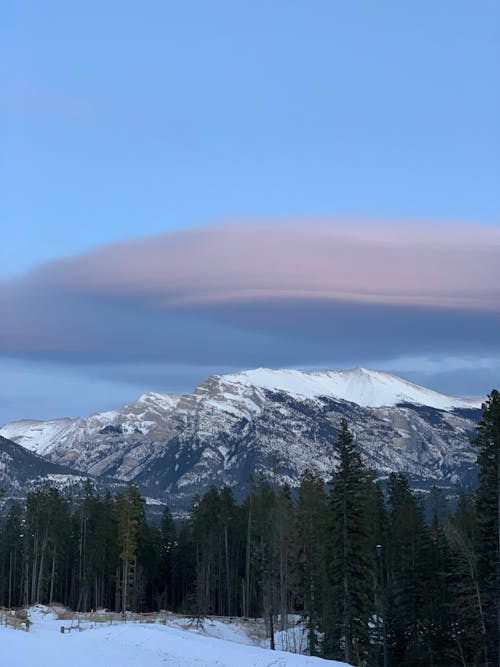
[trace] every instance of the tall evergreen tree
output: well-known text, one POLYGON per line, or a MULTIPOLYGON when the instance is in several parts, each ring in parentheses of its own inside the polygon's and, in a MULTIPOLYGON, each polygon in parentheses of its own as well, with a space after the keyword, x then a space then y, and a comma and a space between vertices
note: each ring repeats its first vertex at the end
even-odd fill
POLYGON ((478 530, 476 505, 471 498, 461 493, 455 512, 444 524, 448 550, 447 587, 452 642, 449 655, 454 660, 453 664, 485 667, 488 662, 487 638, 484 613, 483 592, 480 585, 478 566, 479 559, 477 534, 478 530))
POLYGON ((483 593, 485 622, 488 639, 488 655, 489 665, 500 667, 500 468, 500 392, 493 390, 483 405, 482 416, 477 428, 477 436, 474 441, 478 449, 479 485, 477 497, 478 534, 480 558, 479 562, 479 573, 483 593))
POLYGON ((427 589, 426 578, 430 565, 430 540, 425 524, 423 511, 403 475, 391 474, 388 482, 389 498, 389 526, 391 536, 388 557, 388 575, 390 612, 389 623, 393 661, 400 666, 427 667, 429 659, 422 638, 422 633, 425 622, 425 605, 427 589))
POLYGON ((9 608, 21 605, 22 601, 23 545, 23 510, 17 503, 10 508, 5 523, 0 530, 0 548, 1 570, 2 575, 0 585, 1 589, 0 606, 5 606, 9 608))
POLYGON ((325 629, 325 651, 328 657, 342 658, 348 663, 362 665, 369 650, 369 622, 373 608, 373 587, 372 546, 369 504, 371 498, 372 474, 365 466, 357 449, 354 438, 348 427, 347 421, 343 418, 335 447, 338 463, 331 482, 330 500, 331 512, 331 559, 330 576, 331 588, 330 611, 325 629))
POLYGON ((144 502, 134 484, 129 483, 125 491, 118 493, 116 500, 116 506, 119 554, 121 565, 121 573, 117 579, 120 589, 120 609, 124 616, 135 592, 137 556, 137 540, 140 523, 144 520, 144 502))
POLYGON ((298 494, 295 518, 293 572, 295 595, 295 602, 301 609, 307 629, 307 637, 308 651, 310 655, 320 655, 320 624, 324 613, 325 591, 328 583, 326 544, 328 520, 328 505, 323 480, 307 469, 302 476, 298 494))
POLYGON ((177 545, 177 530, 170 510, 167 506, 163 512, 160 526, 161 534, 161 574, 163 581, 164 592, 163 593, 163 607, 166 609, 171 609, 174 601, 174 566, 175 552, 177 545))

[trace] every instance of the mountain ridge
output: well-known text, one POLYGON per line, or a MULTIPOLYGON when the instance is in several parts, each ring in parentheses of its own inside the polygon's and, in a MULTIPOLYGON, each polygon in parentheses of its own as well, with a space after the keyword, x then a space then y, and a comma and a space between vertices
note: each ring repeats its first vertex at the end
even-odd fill
POLYGON ((27 489, 46 484, 51 484, 61 487, 83 482, 88 476, 62 465, 51 462, 45 458, 27 450, 20 445, 0 435, 0 488, 11 495, 22 495, 27 489))
POLYGON ((268 475, 271 468, 276 481, 296 486, 305 468, 314 468, 327 482, 335 464, 335 443, 341 418, 346 418, 358 442, 363 457, 379 478, 387 477, 392 471, 406 473, 414 487, 427 488, 435 483, 450 488, 458 482, 469 484, 474 483, 476 453, 470 441, 480 414, 480 399, 464 399, 434 392, 387 373, 357 369, 346 371, 279 371, 257 369, 236 374, 209 376, 191 394, 161 394, 153 391, 118 409, 93 414, 86 418, 41 421, 25 420, 10 423, 0 429, 0 434, 52 461, 93 476, 135 481, 146 495, 162 499, 174 508, 186 509, 195 494, 204 492, 211 485, 229 485, 239 496, 245 492, 250 476, 261 472, 268 475))
POLYGON ((315 396, 326 396, 352 402, 365 407, 376 407, 393 406, 401 402, 411 402, 441 409, 452 409, 456 407, 464 407, 480 408, 484 399, 459 397, 432 390, 389 373, 360 367, 345 370, 305 371, 286 369, 274 369, 262 368, 219 376, 221 379, 234 381, 264 388, 281 390, 311 398, 315 396))
MULTIPOLYGON (((399 403, 409 403, 447 410, 460 408, 480 409, 484 398, 472 398, 449 395, 417 384, 387 372, 358 367, 344 370, 306 371, 290 369, 278 369, 260 368, 228 374, 212 375, 197 385, 193 393, 148 392, 121 407, 112 410, 93 412, 87 417, 64 417, 53 419, 22 419, 9 422, 0 427, 0 433, 6 437, 21 438, 23 429, 32 427, 35 431, 44 424, 57 425, 61 427, 81 421, 106 424, 112 422, 118 414, 122 413, 128 408, 141 404, 150 405, 156 404, 159 409, 176 408, 184 397, 195 396, 205 393, 205 388, 216 382, 280 391, 310 399, 323 396, 351 402, 364 407, 393 407, 399 403), (15 424, 19 427, 18 433, 15 424)), ((32 450, 43 455, 45 440, 40 432, 40 437, 32 439, 40 441, 40 447, 32 450)), ((58 433, 52 432, 49 437, 57 437, 58 433)), ((125 428, 134 428, 131 421, 125 428)))

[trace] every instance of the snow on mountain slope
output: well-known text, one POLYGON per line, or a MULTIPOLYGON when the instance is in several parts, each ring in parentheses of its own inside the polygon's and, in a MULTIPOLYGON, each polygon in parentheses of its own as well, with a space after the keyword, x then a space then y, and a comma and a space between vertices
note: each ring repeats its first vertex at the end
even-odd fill
POLYGON ((228 484, 239 497, 245 493, 249 477, 279 464, 279 480, 296 487, 304 470, 312 467, 327 481, 335 460, 334 443, 337 437, 340 420, 346 417, 359 444, 360 452, 369 466, 384 478, 392 471, 404 473, 415 486, 441 484, 449 487, 457 483, 474 484, 477 452, 470 443, 480 412, 481 400, 456 398, 421 387, 386 373, 364 370, 309 372, 258 369, 235 374, 209 377, 190 394, 176 395, 149 393, 117 410, 93 414, 87 418, 13 422, 0 429, 0 434, 54 462, 99 478, 134 481, 146 496, 166 502, 176 511, 183 512, 190 506, 193 495, 204 492, 212 485, 228 484))
POLYGON ((91 437, 104 434, 145 435, 156 430, 159 425, 169 421, 175 415, 197 412, 200 403, 237 417, 249 417, 259 413, 266 399, 262 390, 284 392, 293 396, 311 399, 321 396, 351 402, 363 407, 388 407, 403 403, 410 403, 445 410, 460 408, 480 409, 483 399, 473 399, 450 396, 415 384, 388 373, 360 368, 342 371, 316 371, 276 370, 260 368, 233 374, 209 377, 198 386, 194 394, 176 395, 151 392, 117 410, 92 414, 87 418, 65 418, 45 421, 31 420, 20 420, 4 425, 0 430, 0 434, 41 455, 46 455, 52 451, 55 443, 61 445, 69 441, 86 441, 91 437))
POLYGON ((0 432, 2 436, 19 444, 31 451, 44 455, 52 448, 54 442, 61 439, 67 434, 68 430, 74 428, 76 421, 83 425, 83 420, 79 419, 62 418, 62 419, 49 420, 45 421, 37 420, 20 420, 7 424, 1 428, 0 432))
POLYGON ((166 420, 175 409, 180 399, 180 395, 160 394, 152 392, 143 395, 136 401, 128 404, 117 410, 95 413, 86 418, 65 418, 50 420, 20 420, 4 425, 0 430, 0 435, 21 445, 25 448, 44 456, 50 453, 54 448, 56 444, 60 446, 72 446, 78 442, 84 442, 99 435, 113 434, 134 435, 145 435, 159 423, 166 420))
MULTIPOLYGON (((212 420, 218 421, 225 416, 250 419, 260 413, 267 401, 265 391, 283 392, 297 398, 310 399, 322 397, 348 401, 362 407, 390 407, 404 402, 448 411, 458 408, 479 409, 483 399, 474 399, 454 397, 431 390, 385 372, 358 368, 341 371, 316 371, 276 370, 260 368, 238 373, 209 377, 198 386, 193 394, 164 394, 152 392, 143 395, 136 401, 115 410, 95 413, 86 418, 65 418, 50 420, 21 420, 9 423, 0 428, 1 435, 42 456, 50 455, 55 449, 68 451, 105 436, 122 435, 131 439, 149 435, 152 440, 163 439, 179 420, 187 421, 202 410, 212 413, 212 420)), ((73 461, 71 455, 63 457, 66 464, 73 461)))
POLYGON ((18 497, 29 490, 48 483, 60 489, 71 486, 83 484, 87 478, 70 469, 57 464, 35 454, 16 443, 0 436, 0 487, 6 491, 9 497, 18 497))
POLYGON ((385 372, 358 368, 342 371, 316 371, 276 370, 261 368, 221 377, 225 382, 234 382, 249 386, 281 391, 307 398, 322 396, 350 401, 364 407, 376 407, 393 406, 399 403, 412 403, 449 411, 455 408, 480 408, 483 399, 470 399, 451 396, 420 386, 385 372))

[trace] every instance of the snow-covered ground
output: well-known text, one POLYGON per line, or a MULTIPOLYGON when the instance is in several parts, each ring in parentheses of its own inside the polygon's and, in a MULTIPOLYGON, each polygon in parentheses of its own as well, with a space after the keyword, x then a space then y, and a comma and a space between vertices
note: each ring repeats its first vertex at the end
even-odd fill
POLYGON ((70 627, 71 621, 59 620, 53 611, 40 606, 30 609, 31 626, 28 632, 0 626, 0 654, 2 662, 14 663, 19 667, 288 667, 313 667, 323 665, 333 667, 348 667, 343 663, 267 649, 253 645, 253 639, 236 623, 225 623, 221 621, 205 621, 201 628, 178 617, 173 617, 167 621, 167 625, 159 623, 113 622, 112 624, 81 622, 82 631, 74 630, 63 634, 60 630, 61 626, 70 627))

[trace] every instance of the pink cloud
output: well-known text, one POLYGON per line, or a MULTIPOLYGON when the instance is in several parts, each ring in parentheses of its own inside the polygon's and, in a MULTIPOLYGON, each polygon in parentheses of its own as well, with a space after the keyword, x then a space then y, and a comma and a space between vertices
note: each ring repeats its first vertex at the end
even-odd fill
POLYGON ((70 292, 141 298, 154 307, 164 308, 170 305, 204 304, 277 299, 335 300, 363 304, 383 304, 500 311, 500 228, 491 226, 415 223, 398 225, 303 221, 287 225, 259 224, 232 225, 171 233, 105 246, 85 254, 47 264, 28 275, 27 281, 70 292))

